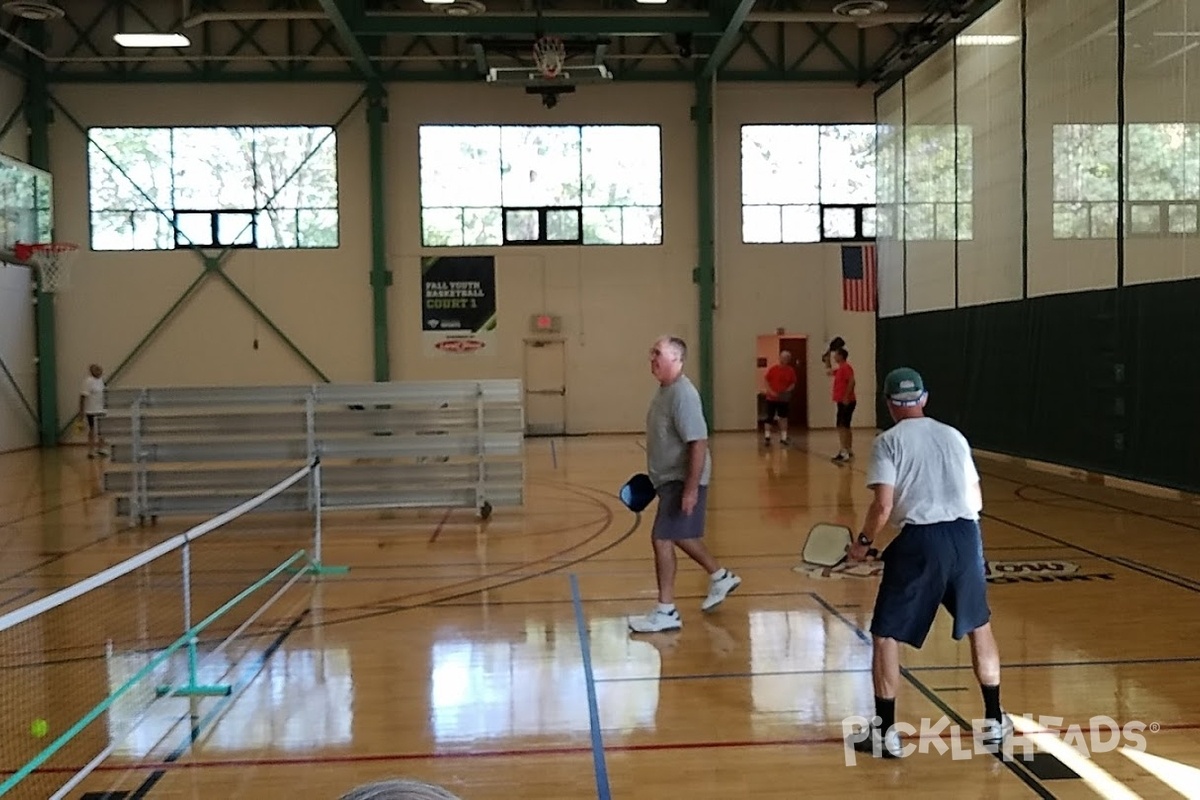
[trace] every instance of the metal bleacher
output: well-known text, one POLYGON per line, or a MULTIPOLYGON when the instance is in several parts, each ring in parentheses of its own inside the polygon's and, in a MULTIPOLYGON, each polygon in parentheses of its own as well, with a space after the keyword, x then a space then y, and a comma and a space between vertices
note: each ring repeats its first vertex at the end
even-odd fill
MULTIPOLYGON (((216 514, 229 509, 272 486, 317 457, 321 462, 320 499, 322 509, 472 508, 486 519, 496 507, 522 506, 524 495, 524 427, 523 392, 520 380, 477 381, 401 382, 284 386, 143 388, 108 389, 102 431, 112 452, 104 476, 104 490, 114 496, 117 514, 139 525, 162 516, 216 514)), ((313 509, 315 485, 299 483, 259 506, 260 511, 305 511, 313 509)))

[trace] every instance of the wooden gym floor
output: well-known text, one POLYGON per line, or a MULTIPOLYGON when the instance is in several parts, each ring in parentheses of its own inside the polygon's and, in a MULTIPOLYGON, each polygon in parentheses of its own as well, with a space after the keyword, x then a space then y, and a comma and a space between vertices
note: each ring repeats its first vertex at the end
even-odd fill
MULTIPOLYGON (((970 752, 969 722, 983 713, 966 646, 952 641, 944 613, 922 651, 905 650, 898 718, 915 727, 950 722, 905 761, 863 760, 848 767, 841 739, 844 718, 872 713, 868 629, 876 577, 823 577, 795 571, 806 532, 817 520, 860 524, 869 502, 862 475, 871 436, 857 431, 858 462, 844 468, 830 463, 835 437, 823 430, 765 450, 752 433, 716 436, 707 542, 745 581, 713 614, 699 612, 707 578, 682 559, 677 587, 685 626, 680 633, 630 636, 624 620, 655 602, 648 515, 639 519, 618 504, 614 490, 645 462, 637 436, 529 440, 527 505, 478 524, 468 511, 327 513, 325 563, 351 566, 350 573, 291 588, 225 655, 222 677, 235 688, 232 698, 168 699, 151 705, 150 716, 72 796, 176 798, 334 798, 361 782, 406 775, 440 783, 467 800, 514 798, 777 798, 861 796, 1120 798, 1195 797, 1200 789, 1200 550, 1200 507, 1186 500, 1155 498, 983 457, 986 553, 1002 572, 989 593, 1003 662, 1002 698, 1007 710, 1048 728, 1020 741, 1038 743, 1036 760, 1010 762, 970 752), (1146 725, 1139 740, 1103 729, 1102 719, 1146 725), (955 725, 968 732, 956 751, 938 753, 933 744, 951 745, 955 725)), ((57 452, 0 455, 0 614, 108 566, 196 522, 167 519, 154 528, 128 530, 99 493, 100 466, 74 448, 57 452)), ((78 617, 23 640, 27 659, 0 672, 5 707, 0 769, 12 771, 116 686, 123 647, 136 663, 137 642, 167 644, 178 632, 178 582, 147 580, 77 608, 78 617), (29 719, 46 718, 51 736, 31 738, 29 719)), ((309 546, 309 520, 266 516, 246 521, 197 544, 197 602, 219 603, 295 549, 309 546)), ((110 742, 100 721, 82 734, 76 754, 58 759, 14 796, 44 796, 110 742)))

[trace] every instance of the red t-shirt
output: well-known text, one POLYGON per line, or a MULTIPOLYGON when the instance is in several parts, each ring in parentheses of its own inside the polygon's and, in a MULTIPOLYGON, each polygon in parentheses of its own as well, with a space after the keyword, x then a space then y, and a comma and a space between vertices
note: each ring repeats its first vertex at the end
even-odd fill
POLYGON ((848 362, 842 362, 836 369, 833 376, 833 384, 832 395, 834 403, 845 403, 856 402, 855 392, 850 388, 850 382, 854 375, 854 370, 848 362))
POLYGON ((797 382, 797 374, 793 367, 780 364, 776 364, 767 371, 765 378, 769 389, 769 399, 776 399, 790 387, 797 382))

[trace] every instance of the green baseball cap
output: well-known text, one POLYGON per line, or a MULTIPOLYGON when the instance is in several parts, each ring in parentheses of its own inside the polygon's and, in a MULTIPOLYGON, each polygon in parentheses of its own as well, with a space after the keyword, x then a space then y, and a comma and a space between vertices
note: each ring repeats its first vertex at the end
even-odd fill
POLYGON ((902 367, 891 371, 884 380, 883 393, 886 398, 896 403, 904 405, 916 404, 926 392, 922 377, 916 370, 906 367, 902 367))

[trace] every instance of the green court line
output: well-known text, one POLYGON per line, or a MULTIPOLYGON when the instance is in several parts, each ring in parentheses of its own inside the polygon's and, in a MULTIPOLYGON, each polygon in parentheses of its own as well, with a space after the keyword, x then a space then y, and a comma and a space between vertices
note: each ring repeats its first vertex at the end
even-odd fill
POLYGON ((58 738, 0 785, 0 796, 6 794, 48 760, 68 742, 94 721, 135 685, 145 678, 167 659, 234 606, 284 571, 294 563, 308 554, 302 548, 262 578, 232 598, 166 648, 163 652, 150 661, 119 688, 85 715, 58 738))

